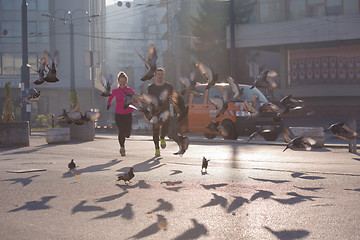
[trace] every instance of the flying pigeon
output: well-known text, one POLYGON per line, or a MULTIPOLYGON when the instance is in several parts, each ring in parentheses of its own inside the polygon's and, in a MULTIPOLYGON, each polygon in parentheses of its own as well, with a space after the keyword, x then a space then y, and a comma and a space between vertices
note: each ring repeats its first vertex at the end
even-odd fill
POLYGON ((221 97, 217 97, 209 98, 209 101, 215 106, 218 111, 216 118, 220 116, 222 114, 226 112, 228 108, 227 91, 224 91, 222 98, 221 97))
POLYGON ((196 67, 197 65, 199 69, 201 74, 205 80, 208 84, 206 88, 207 89, 215 85, 218 80, 218 76, 217 72, 216 75, 211 68, 203 63, 198 61, 196 64, 196 67))
POLYGON ((287 144, 288 143, 283 152, 289 148, 295 148, 304 150, 308 151, 312 149, 315 146, 316 142, 315 140, 309 137, 299 137, 301 136, 292 137, 293 135, 289 129, 285 127, 284 132, 284 140, 287 144))
POLYGON ((44 53, 44 57, 46 64, 49 69, 49 71, 45 78, 43 79, 47 82, 49 82, 53 83, 59 81, 56 74, 57 74, 57 67, 59 63, 59 51, 57 50, 55 51, 54 56, 52 59, 51 56, 47 51, 45 48, 44 53))
POLYGON ((41 91, 36 90, 35 88, 31 88, 27 94, 26 96, 27 100, 33 99, 34 100, 38 99, 40 96, 41 91))
POLYGON ((345 124, 345 121, 344 121, 333 124, 331 124, 328 128, 324 130, 324 132, 327 131, 331 130, 332 133, 336 136, 342 139, 347 140, 353 139, 357 137, 358 136, 357 132, 356 132, 349 127, 345 124))
POLYGON ((177 136, 172 139, 177 143, 179 147, 179 151, 175 153, 172 154, 177 155, 178 155, 182 156, 186 151, 188 149, 189 143, 189 139, 187 137, 180 134, 177 135, 177 136))
POLYGON ((70 170, 71 171, 75 169, 76 165, 74 162, 74 158, 73 160, 72 158, 70 163, 68 163, 68 167, 70 170))
POLYGON ((44 80, 45 74, 46 74, 50 71, 49 70, 46 64, 45 59, 44 57, 39 60, 38 61, 39 65, 39 69, 36 69, 29 64, 25 65, 28 67, 32 69, 38 73, 39 77, 34 83, 35 85, 39 85, 45 82, 45 78, 44 80))
POLYGON ((106 97, 112 96, 111 95, 111 87, 113 83, 113 76, 112 74, 107 78, 101 74, 101 82, 105 90, 104 91, 101 95, 101 96, 106 97))
POLYGON ((244 88, 241 88, 240 90, 239 86, 231 76, 228 76, 227 79, 228 82, 232 93, 232 99, 230 100, 235 101, 239 100, 242 95, 244 91, 244 88))
POLYGON ((251 140, 252 140, 259 136, 263 136, 266 133, 270 133, 271 131, 272 130, 268 129, 259 128, 259 129, 252 133, 249 137, 247 141, 248 144, 251 140))
POLYGON ((153 78, 157 68, 156 62, 157 60, 157 54, 155 48, 155 47, 152 43, 149 48, 148 57, 148 59, 147 60, 137 52, 138 55, 144 63, 148 71, 141 79, 141 81, 144 81, 149 80, 153 78))
POLYGON ((124 109, 127 109, 128 107, 133 108, 136 110, 139 110, 134 106, 132 105, 134 102, 141 99, 141 96, 137 94, 126 93, 124 100, 124 109))
POLYGON ((126 182, 130 183, 130 180, 135 176, 133 172, 133 167, 130 167, 130 169, 128 173, 121 175, 123 176, 118 176, 118 180, 117 181, 123 180, 126 185, 126 182))
POLYGON ((292 95, 289 95, 285 97, 280 100, 280 107, 285 108, 289 107, 290 108, 295 108, 297 107, 299 103, 303 103, 303 100, 293 98, 292 95))
POLYGON ((253 87, 268 88, 275 88, 277 87, 277 83, 276 82, 273 78, 277 77, 277 73, 274 71, 266 70, 260 73, 260 74, 255 80, 253 84, 250 88, 251 89, 255 88, 253 87))
POLYGON ((204 168, 205 172, 207 172, 208 163, 210 160, 211 159, 206 159, 204 156, 202 162, 202 168, 201 170, 202 172, 204 168))
POLYGON ((173 106, 175 110, 178 115, 178 121, 181 121, 187 117, 189 107, 187 106, 185 106, 185 102, 184 100, 178 92, 174 89, 172 93, 171 98, 173 105, 173 106))
POLYGON ((221 124, 220 125, 220 121, 215 122, 213 121, 211 122, 210 122, 208 126, 205 128, 207 128, 211 131, 216 131, 220 133, 223 137, 225 137, 229 136, 229 133, 227 129, 221 124))
POLYGON ((183 95, 186 93, 195 94, 193 95, 200 96, 204 94, 200 92, 198 92, 195 88, 195 87, 197 83, 198 82, 194 80, 195 76, 195 71, 192 71, 190 74, 190 78, 184 77, 180 77, 179 79, 183 88, 184 89, 180 92, 182 96, 183 95))

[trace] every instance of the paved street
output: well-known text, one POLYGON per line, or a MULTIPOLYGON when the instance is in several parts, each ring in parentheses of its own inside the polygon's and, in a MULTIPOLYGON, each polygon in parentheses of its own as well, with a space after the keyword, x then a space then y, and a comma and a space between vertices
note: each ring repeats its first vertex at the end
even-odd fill
POLYGON ((198 136, 190 136, 191 144, 187 152, 181 157, 172 155, 179 149, 174 142, 169 141, 160 158, 153 158, 154 151, 151 137, 147 135, 134 135, 126 143, 127 157, 120 157, 116 134, 97 134, 95 141, 52 145, 46 144, 44 134, 34 133, 31 137, 30 147, 0 150, 0 231, 1 239, 357 239, 360 234, 360 210, 359 206, 360 188, 360 156, 349 153, 344 142, 335 141, 321 149, 315 149, 310 152, 289 150, 282 152, 284 145, 280 140, 274 143, 257 140, 250 144, 243 144, 247 138, 241 138, 237 141, 224 141, 220 139, 210 141, 198 136), (118 175, 128 171, 129 167, 134 167, 135 177, 129 185, 116 181, 118 175), (210 159, 208 173, 201 175, 200 168, 203 155, 210 159), (78 166, 75 172, 78 177, 68 171, 67 164, 73 158, 78 166), (46 169, 46 171, 12 173, 13 170, 46 169))

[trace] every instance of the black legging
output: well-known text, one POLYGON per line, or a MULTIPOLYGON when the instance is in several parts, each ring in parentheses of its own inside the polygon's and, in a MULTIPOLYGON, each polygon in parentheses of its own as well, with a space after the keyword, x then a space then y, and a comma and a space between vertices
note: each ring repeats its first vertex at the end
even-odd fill
POLYGON ((121 114, 115 113, 115 122, 118 129, 118 140, 121 147, 124 147, 125 140, 125 136, 127 138, 129 138, 131 133, 132 127, 132 115, 131 113, 127 114, 121 114))
MULTIPOLYGON (((157 127, 153 126, 153 140, 155 145, 155 149, 159 149, 159 137, 160 127, 157 127)), ((168 132, 169 124, 169 120, 166 120, 161 127, 161 131, 160 138, 163 139, 164 139, 168 132)))

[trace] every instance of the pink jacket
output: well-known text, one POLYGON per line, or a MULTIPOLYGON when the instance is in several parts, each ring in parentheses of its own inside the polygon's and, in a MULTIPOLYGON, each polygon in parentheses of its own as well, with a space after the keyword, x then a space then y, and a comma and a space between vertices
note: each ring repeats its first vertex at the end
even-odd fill
POLYGON ((107 105, 111 105, 111 102, 114 97, 115 97, 116 101, 115 113, 122 114, 128 114, 133 112, 134 110, 134 109, 129 107, 126 109, 124 109, 124 100, 126 93, 136 94, 135 93, 135 91, 131 88, 126 86, 122 89, 119 87, 115 89, 112 90, 111 95, 108 99, 108 101, 107 105))

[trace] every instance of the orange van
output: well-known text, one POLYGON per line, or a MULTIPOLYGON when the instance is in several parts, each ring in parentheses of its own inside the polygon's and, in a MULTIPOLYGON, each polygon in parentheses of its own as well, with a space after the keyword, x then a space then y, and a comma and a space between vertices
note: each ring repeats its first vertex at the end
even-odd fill
POLYGON ((211 139, 216 137, 217 133, 209 130, 207 127, 212 121, 216 122, 219 121, 227 129, 230 134, 225 139, 236 139, 240 136, 248 136, 260 127, 275 130, 264 135, 264 138, 269 141, 275 141, 282 130, 283 123, 274 123, 273 120, 277 113, 269 112, 264 112, 255 117, 250 117, 250 114, 248 110, 245 106, 244 101, 252 102, 252 98, 257 97, 259 103, 264 103, 268 102, 265 96, 256 88, 250 89, 251 85, 245 85, 239 84, 240 89, 244 88, 243 93, 239 100, 229 102, 227 111, 216 119, 216 116, 218 111, 213 104, 210 103, 209 98, 218 97, 222 97, 225 90, 226 92, 227 90, 230 101, 231 99, 232 94, 228 83, 219 83, 209 89, 206 89, 207 84, 200 84, 195 87, 197 91, 203 93, 203 95, 199 96, 191 94, 189 98, 189 106, 188 119, 181 127, 182 132, 200 133, 204 133, 207 138, 211 139))

